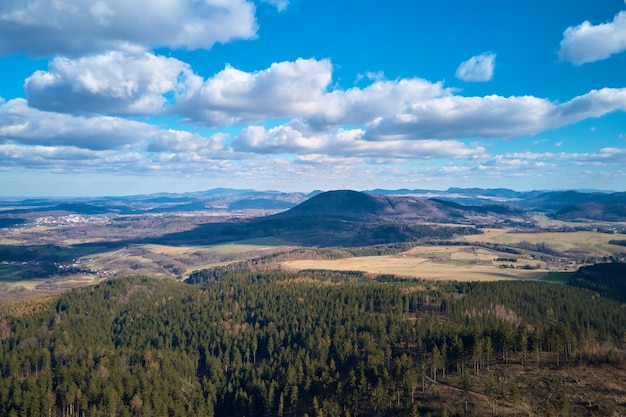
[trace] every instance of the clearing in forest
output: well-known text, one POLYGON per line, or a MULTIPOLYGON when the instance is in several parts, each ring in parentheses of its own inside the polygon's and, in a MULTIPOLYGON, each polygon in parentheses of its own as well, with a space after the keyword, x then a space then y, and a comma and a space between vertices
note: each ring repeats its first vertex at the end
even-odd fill
POLYGON ((402 253, 393 255, 356 257, 334 260, 307 260, 289 261, 282 264, 284 268, 292 270, 315 269, 322 269, 348 271, 353 270, 376 274, 393 274, 398 276, 436 280, 481 281, 490 281, 512 279, 542 279, 548 272, 547 265, 541 261, 521 257, 514 263, 495 260, 504 258, 505 254, 483 248, 470 246, 421 246, 402 253))

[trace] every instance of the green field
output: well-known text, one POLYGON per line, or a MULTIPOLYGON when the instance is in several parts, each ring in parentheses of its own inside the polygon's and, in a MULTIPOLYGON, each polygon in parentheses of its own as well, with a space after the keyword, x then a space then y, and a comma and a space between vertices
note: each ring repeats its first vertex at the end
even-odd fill
POLYGON ((51 272, 49 268, 43 266, 29 265, 8 265, 2 264, 0 267, 0 283, 17 283, 34 279, 40 279, 47 276, 50 276, 51 272))
POLYGON ((574 272, 549 272, 543 279, 543 281, 555 283, 567 284, 570 280, 574 274, 574 272))

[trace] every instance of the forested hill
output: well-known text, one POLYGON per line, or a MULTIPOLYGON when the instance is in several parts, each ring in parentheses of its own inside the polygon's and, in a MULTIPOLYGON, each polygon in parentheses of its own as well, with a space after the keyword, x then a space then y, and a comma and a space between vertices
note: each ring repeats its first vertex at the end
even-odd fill
POLYGON ((492 204, 481 206, 467 206, 443 200, 433 199, 427 199, 415 196, 399 196, 372 194, 348 190, 338 190, 321 193, 286 211, 271 217, 281 219, 290 219, 298 217, 314 217, 339 218, 362 221, 401 220, 410 220, 433 221, 437 222, 448 221, 452 222, 466 219, 477 213, 490 213, 494 215, 505 214, 509 216, 516 211, 509 207, 492 204))
POLYGON ((215 270, 204 285, 189 285, 134 276, 76 290, 49 301, 2 307, 0 319, 0 416, 29 416, 361 416, 524 415, 624 415, 626 390, 623 384, 624 356, 621 346, 626 315, 624 307, 584 290, 538 282, 456 283, 430 283, 383 276, 373 280, 354 274, 312 270, 300 273, 215 270), (593 383, 584 382, 591 374, 593 383))
MULTIPOLYGON (((464 216, 469 211, 446 203, 434 202, 412 197, 394 197, 376 196, 353 191, 342 190, 319 194, 291 209, 274 215, 232 222, 204 224, 193 230, 163 237, 154 242, 211 244, 257 238, 272 237, 291 244, 302 246, 333 247, 358 247, 385 244, 411 242, 427 239, 450 239, 455 236, 481 233, 480 229, 473 226, 464 216), (460 222, 466 226, 462 227, 444 225, 423 224, 422 220, 445 221, 449 223, 460 222)), ((490 206, 481 210, 490 210, 490 206)))
POLYGON ((603 296, 625 303, 626 303, 626 263, 605 263, 582 267, 571 278, 570 283, 576 287, 585 288, 598 293, 603 296))

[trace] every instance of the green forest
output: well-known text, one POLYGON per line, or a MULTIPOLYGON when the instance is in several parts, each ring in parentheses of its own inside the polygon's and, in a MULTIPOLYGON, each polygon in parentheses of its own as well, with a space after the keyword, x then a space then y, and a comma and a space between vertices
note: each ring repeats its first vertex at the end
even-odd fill
POLYGON ((507 281, 484 283, 428 282, 388 276, 369 277, 362 274, 312 270, 297 273, 225 268, 198 273, 190 284, 138 276, 108 281, 37 302, 1 306, 0 313, 0 416, 407 416, 522 415, 612 415, 626 410, 616 394, 608 397, 603 387, 585 386, 587 394, 570 393, 565 387, 586 384, 582 376, 591 371, 624 373, 625 306, 587 289, 535 281, 507 281))

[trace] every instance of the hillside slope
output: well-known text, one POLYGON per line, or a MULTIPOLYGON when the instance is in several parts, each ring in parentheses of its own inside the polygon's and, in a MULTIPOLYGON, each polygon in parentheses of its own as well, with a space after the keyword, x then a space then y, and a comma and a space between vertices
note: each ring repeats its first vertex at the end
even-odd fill
POLYGON ((337 190, 319 194, 288 210, 272 217, 282 219, 299 217, 322 216, 371 222, 372 221, 397 220, 443 222, 467 219, 477 214, 510 215, 516 211, 508 207, 500 205, 466 206, 448 201, 433 199, 428 199, 412 196, 398 196, 371 194, 348 190, 337 190))

